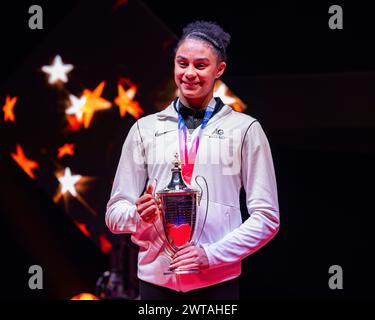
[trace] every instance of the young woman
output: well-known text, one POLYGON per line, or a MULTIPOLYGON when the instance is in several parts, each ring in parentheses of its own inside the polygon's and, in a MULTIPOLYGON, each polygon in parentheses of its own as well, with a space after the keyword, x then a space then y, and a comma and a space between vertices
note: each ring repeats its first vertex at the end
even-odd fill
POLYGON ((130 130, 123 147, 106 213, 106 223, 113 233, 131 233, 133 242, 139 246, 138 275, 140 282, 141 299, 239 299, 239 294, 237 278, 241 273, 241 260, 261 247, 275 235, 279 228, 279 214, 275 176, 271 153, 267 139, 258 121, 250 116, 235 111, 213 95, 215 82, 226 70, 226 50, 231 36, 214 22, 197 21, 186 26, 176 48, 174 73, 179 95, 165 110, 139 119, 130 130), (176 152, 181 156, 183 179, 194 187, 194 177, 201 175, 207 180, 209 192, 209 206, 206 224, 199 244, 181 249, 173 256, 172 265, 164 250, 165 244, 155 229, 153 223, 158 224, 159 205, 153 196, 153 191, 148 182, 158 179, 158 188, 166 187, 171 178, 171 165, 176 152), (243 222, 241 218, 239 196, 242 186, 245 191, 249 218, 243 222), (187 269, 200 268, 200 273, 163 275, 168 268, 187 269), (141 194, 147 185, 146 193, 141 194))

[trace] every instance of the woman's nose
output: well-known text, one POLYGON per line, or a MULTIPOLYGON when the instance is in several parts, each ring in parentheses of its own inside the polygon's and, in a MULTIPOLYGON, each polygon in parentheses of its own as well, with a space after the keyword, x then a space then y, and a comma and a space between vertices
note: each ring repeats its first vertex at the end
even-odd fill
POLYGON ((196 73, 193 67, 190 67, 186 70, 185 75, 186 77, 190 79, 194 78, 196 75, 196 73))

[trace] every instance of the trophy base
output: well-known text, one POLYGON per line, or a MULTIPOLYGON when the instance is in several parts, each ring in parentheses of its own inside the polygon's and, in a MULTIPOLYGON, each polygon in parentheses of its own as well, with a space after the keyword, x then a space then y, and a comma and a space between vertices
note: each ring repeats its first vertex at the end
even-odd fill
POLYGON ((163 273, 164 275, 179 274, 195 274, 200 273, 200 270, 198 269, 179 269, 181 270, 176 269, 174 270, 168 270, 163 273))

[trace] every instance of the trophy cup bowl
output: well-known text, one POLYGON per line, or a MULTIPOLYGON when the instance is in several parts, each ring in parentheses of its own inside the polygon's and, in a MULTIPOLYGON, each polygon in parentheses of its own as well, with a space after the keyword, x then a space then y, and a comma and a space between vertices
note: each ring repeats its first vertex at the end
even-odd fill
MULTIPOLYGON (((208 191, 206 179, 200 175, 194 179, 201 190, 196 190, 191 187, 187 186, 182 177, 180 162, 176 153, 176 160, 173 161, 172 176, 170 183, 162 190, 156 192, 156 196, 160 201, 160 216, 163 227, 163 235, 162 239, 166 242, 166 250, 170 257, 179 250, 189 245, 195 245, 198 243, 204 227, 207 216, 208 206, 208 191), (198 177, 202 178, 206 184, 207 196, 207 205, 202 227, 200 232, 197 237, 197 220, 198 206, 203 195, 203 191, 197 180, 198 177)), ((164 271, 164 274, 176 274, 199 273, 199 268, 182 269, 176 268, 177 269, 164 271)))

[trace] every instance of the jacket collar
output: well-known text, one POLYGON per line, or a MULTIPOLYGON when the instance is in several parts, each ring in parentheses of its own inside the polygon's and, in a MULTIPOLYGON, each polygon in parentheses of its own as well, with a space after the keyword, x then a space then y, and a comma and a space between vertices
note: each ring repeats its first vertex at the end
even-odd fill
MULTIPOLYGON (((167 108, 157 113, 156 114, 158 120, 172 120, 177 122, 178 120, 178 114, 173 105, 174 101, 172 101, 168 106, 167 108)), ((223 117, 232 112, 233 112, 233 109, 227 105, 224 105, 219 112, 218 112, 214 115, 213 116, 210 121, 211 122, 215 121, 223 117)))

